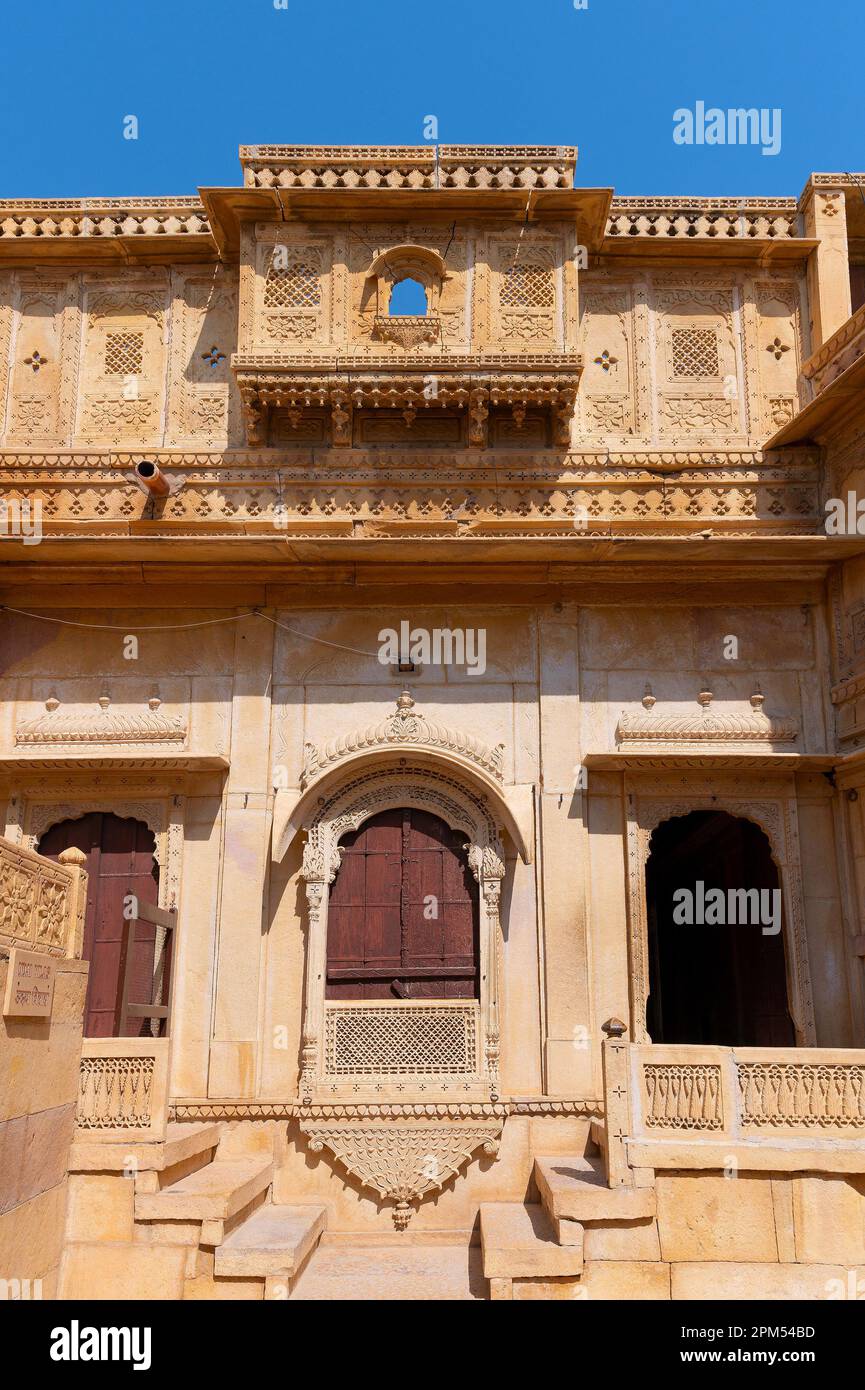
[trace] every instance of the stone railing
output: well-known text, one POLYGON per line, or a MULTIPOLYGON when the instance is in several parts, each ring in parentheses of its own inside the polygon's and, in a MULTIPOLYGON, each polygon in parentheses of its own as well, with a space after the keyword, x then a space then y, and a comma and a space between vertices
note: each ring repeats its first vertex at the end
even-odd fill
POLYGON ((477 146, 428 144, 419 146, 293 146, 275 145, 241 146, 239 153, 246 187, 395 189, 474 188, 495 189, 572 188, 577 149, 569 146, 477 146))
POLYGON ((620 197, 613 199, 606 231, 607 238, 635 238, 669 240, 707 239, 724 241, 759 240, 791 240, 802 236, 796 198, 751 199, 719 198, 620 197))
POLYGON ((18 947, 61 958, 80 958, 82 948, 87 886, 87 874, 83 867, 85 857, 79 850, 69 849, 63 852, 59 863, 0 838, 0 947, 18 947))
POLYGON ((22 240, 95 240, 110 241, 119 237, 168 236, 209 236, 210 228, 200 198, 179 196, 162 198, 26 199, 0 200, 0 243, 22 240))
POLYGON ((865 1173, 865 1049, 732 1048, 674 1045, 636 1045, 613 1039, 605 1043, 605 1094, 608 1165, 620 1181, 628 1182, 628 1168, 718 1166, 725 1153, 741 1163, 790 1169, 804 1167, 815 1153, 830 1152, 838 1169, 865 1173))
POLYGON ((93 1038, 83 1040, 76 1121, 79 1138, 134 1141, 164 1139, 167 1114, 167 1083, 168 1039, 130 1038, 93 1038))
POLYGON ((634 1133, 725 1133, 735 1137, 786 1133, 865 1136, 865 1052, 810 1049, 713 1049, 643 1048, 637 1059, 634 1122, 634 1133), (683 1051, 702 1055, 682 1059, 683 1051), (662 1059, 657 1052, 674 1054, 662 1059))

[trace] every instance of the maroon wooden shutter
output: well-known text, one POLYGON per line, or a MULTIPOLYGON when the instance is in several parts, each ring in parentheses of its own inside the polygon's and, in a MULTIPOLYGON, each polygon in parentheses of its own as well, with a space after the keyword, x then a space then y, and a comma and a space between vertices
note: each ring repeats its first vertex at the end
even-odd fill
POLYGON ((465 837, 451 830, 442 820, 426 812, 408 808, 382 812, 342 840, 342 863, 331 889, 329 905, 326 996, 333 999, 432 998, 474 998, 478 991, 478 889, 466 861, 465 837))
MULTIPOLYGON (((134 893, 142 903, 156 904, 158 896, 158 866, 154 860, 154 835, 143 822, 97 811, 81 818, 62 822, 50 828, 40 839, 39 852, 55 860, 64 849, 75 846, 85 854, 89 879, 82 957, 90 962, 83 1034, 88 1037, 115 1036, 120 995, 120 963, 125 921, 123 913, 125 895, 134 893)), ((142 928, 132 968, 136 985, 147 989, 152 981, 155 927, 142 928)))

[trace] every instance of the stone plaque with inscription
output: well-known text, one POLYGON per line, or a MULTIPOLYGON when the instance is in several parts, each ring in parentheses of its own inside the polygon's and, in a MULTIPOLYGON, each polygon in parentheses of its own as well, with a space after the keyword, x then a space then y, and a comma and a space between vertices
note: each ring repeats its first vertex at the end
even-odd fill
POLYGON ((11 949, 2 1014, 7 1017, 49 1017, 52 1009, 56 963, 54 959, 44 954, 16 947, 11 949))

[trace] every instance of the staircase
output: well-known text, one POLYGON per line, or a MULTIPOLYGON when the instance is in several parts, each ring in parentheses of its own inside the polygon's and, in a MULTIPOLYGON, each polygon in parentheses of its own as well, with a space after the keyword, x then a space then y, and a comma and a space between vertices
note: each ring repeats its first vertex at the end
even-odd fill
POLYGON ((163 1141, 125 1144, 120 1137, 81 1140, 72 1145, 67 1239, 61 1285, 63 1297, 159 1299, 285 1299, 325 1230, 326 1214, 322 1205, 273 1205, 269 1198, 274 1167, 269 1157, 220 1155, 221 1126, 169 1124, 163 1141))
POLYGON ((569 1156, 535 1157, 534 1182, 540 1197, 540 1203, 485 1203, 480 1206, 480 1220, 483 1269, 493 1300, 578 1298, 588 1296, 588 1285, 584 1280, 584 1260, 589 1239, 619 1228, 626 1234, 635 1226, 643 1237, 645 1227, 654 1225, 655 1195, 653 1187, 609 1187, 601 1157, 569 1156))
POLYGON ((273 1204, 271 1191, 273 1164, 269 1154, 236 1154, 225 1148, 220 1124, 168 1124, 162 1141, 123 1142, 123 1135, 78 1138, 71 1148, 67 1237, 60 1297, 159 1299, 279 1299, 297 1301, 447 1301, 580 1298, 587 1295, 594 1279, 614 1276, 614 1261, 651 1261, 657 1240, 654 1187, 608 1187, 602 1157, 575 1155, 535 1157, 529 1202, 488 1202, 480 1205, 480 1248, 469 1231, 360 1234, 328 1231, 326 1208, 315 1204, 273 1204))

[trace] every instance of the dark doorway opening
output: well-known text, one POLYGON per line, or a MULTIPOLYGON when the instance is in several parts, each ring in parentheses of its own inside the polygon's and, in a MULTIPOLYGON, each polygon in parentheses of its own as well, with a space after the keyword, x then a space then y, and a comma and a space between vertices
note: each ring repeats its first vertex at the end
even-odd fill
POLYGON ((736 1046, 795 1046, 795 1032, 788 1005, 783 919, 776 935, 763 932, 765 909, 779 901, 770 896, 781 887, 767 837, 756 824, 724 812, 698 811, 663 822, 653 833, 646 870, 650 979, 646 1024, 652 1042, 736 1046), (710 890, 722 890, 721 910, 703 909, 700 905, 719 900, 710 890), (737 890, 758 890, 760 919, 756 922, 758 898, 751 892, 747 902, 737 890), (704 919, 681 922, 684 915, 704 919))
POLYGON ((434 815, 414 808, 400 808, 379 813, 341 839, 342 861, 330 892, 328 911, 326 998, 337 1000, 382 999, 477 999, 479 984, 478 884, 468 866, 465 837, 434 815))
MULTIPOLYGON (((82 955, 90 964, 85 1007, 84 1030, 85 1037, 111 1037, 119 1034, 124 954, 129 919, 124 914, 124 902, 130 894, 146 905, 157 906, 160 869, 154 857, 155 837, 146 824, 134 818, 123 818, 107 812, 93 812, 79 818, 56 823, 41 836, 38 852, 56 860, 62 851, 73 846, 85 853, 88 878, 87 902, 82 955)), ((151 998, 156 964, 156 927, 142 923, 135 938, 134 957, 129 964, 129 980, 136 998, 151 998)), ((144 1019, 133 1023, 134 1035, 151 1036, 151 1021, 144 1019)))

